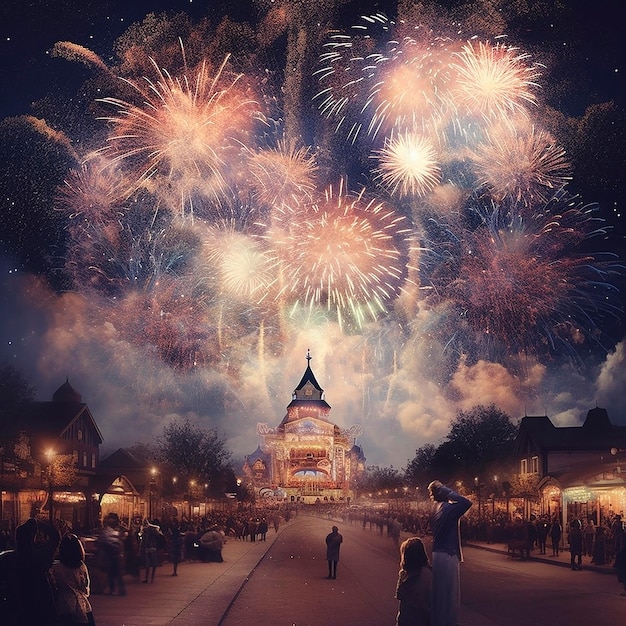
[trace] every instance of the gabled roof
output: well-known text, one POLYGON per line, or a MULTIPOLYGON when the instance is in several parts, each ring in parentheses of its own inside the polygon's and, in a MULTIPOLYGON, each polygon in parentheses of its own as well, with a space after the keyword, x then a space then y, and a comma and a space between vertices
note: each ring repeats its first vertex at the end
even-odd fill
POLYGON ((567 450, 576 451, 596 450, 609 452, 612 447, 623 447, 626 441, 626 427, 615 426, 611 422, 605 409, 596 408, 589 411, 582 426, 566 427, 556 427, 547 416, 525 416, 521 421, 515 445, 515 453, 519 454, 523 449, 523 444, 530 441, 537 450, 546 451, 563 451, 567 450))
POLYGON ((87 405, 81 401, 81 397, 67 381, 54 393, 52 401, 34 401, 29 404, 21 420, 21 425, 28 433, 35 433, 39 436, 59 438, 63 433, 67 429, 82 416, 85 416, 92 426, 99 444, 103 442, 103 437, 87 405))
POLYGON ((146 469, 147 464, 129 451, 123 448, 120 448, 99 462, 99 469, 110 470, 126 470, 130 469, 137 470, 146 469))

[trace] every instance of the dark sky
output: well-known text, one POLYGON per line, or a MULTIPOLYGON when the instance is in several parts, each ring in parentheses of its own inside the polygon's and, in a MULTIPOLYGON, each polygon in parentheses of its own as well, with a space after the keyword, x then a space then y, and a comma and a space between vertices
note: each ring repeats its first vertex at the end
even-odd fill
MULTIPOLYGON (((447 394, 434 372, 433 361, 419 324, 438 320, 418 320, 411 341, 419 348, 410 349, 395 336, 393 326, 380 327, 380 342, 388 341, 396 352, 377 382, 391 380, 383 407, 397 395, 400 399, 391 422, 379 419, 379 405, 372 401, 372 413, 363 416, 363 406, 371 390, 360 372, 367 359, 360 357, 364 343, 359 336, 333 336, 330 331, 299 335, 279 353, 267 357, 268 398, 265 413, 259 410, 258 369, 245 367, 239 380, 234 380, 229 370, 222 377, 208 368, 182 375, 157 361, 153 362, 113 333, 113 322, 104 321, 90 328, 86 323, 89 299, 77 293, 54 294, 24 272, 10 272, 4 257, 0 261, 9 304, 0 313, 1 358, 9 358, 24 371, 44 401, 68 377, 89 404, 110 445, 129 445, 155 431, 168 417, 200 413, 203 420, 229 430, 229 442, 240 455, 256 448, 255 420, 277 424, 304 369, 306 349, 312 348, 312 367, 334 410, 332 416, 342 427, 364 422, 367 461, 401 467, 417 446, 442 437, 456 408, 468 409, 476 399, 494 401, 515 415, 548 413, 563 425, 575 424, 600 399, 614 421, 626 423, 623 394, 626 377, 626 348, 621 327, 615 340, 616 348, 591 375, 582 375, 557 362, 536 364, 527 375, 529 384, 540 388, 532 403, 524 401, 524 380, 493 363, 458 364, 452 393, 447 394), (254 409, 224 415, 211 412, 226 388, 232 397, 246 396, 254 402, 254 409), (549 367, 551 376, 541 373, 549 367)), ((111 49, 116 38, 150 12, 186 12, 195 20, 208 16, 216 23, 227 13, 233 20, 245 20, 250 1, 156 0, 148 3, 131 0, 5 0, 0 3, 0 118, 31 114, 31 103, 54 91, 72 98, 86 76, 76 64, 50 58, 47 53, 57 41, 70 41, 95 51, 109 67, 115 64, 111 49)), ((567 19, 557 23, 538 17, 513 27, 517 41, 526 41, 532 53, 544 50, 554 63, 546 73, 551 97, 562 97, 555 107, 568 116, 582 117, 587 106, 612 100, 623 106, 624 41, 621 2, 609 0, 565 2, 567 19)), ((587 199, 603 203, 603 215, 615 228, 610 247, 623 253, 623 166, 612 162, 613 173, 595 179, 607 182, 587 199)), ((359 15, 388 8, 391 3, 353 1, 345 6, 343 28, 355 23, 359 15)), ((591 162, 602 147, 602 138, 591 137, 591 162)), ((24 221, 33 217, 31 206, 24 208, 24 221)), ((0 237, 6 225, 0 215, 0 237)), ((546 3, 527 2, 533 8, 546 3)))
MULTIPOLYGON (((217 21, 221 15, 227 14, 237 21, 246 19, 250 2, 243 0, 154 0, 150 2, 115 0, 4 0, 0 7, 0 117, 26 113, 30 101, 42 95, 59 77, 47 72, 47 52, 56 41, 67 40, 87 47, 106 58, 110 56, 112 42, 134 22, 139 21, 149 12, 187 12, 194 20, 208 15, 217 21)), ((564 3, 570 13, 571 22, 565 26, 551 24, 547 21, 527 35, 529 40, 540 39, 558 31, 568 36, 568 41, 561 44, 579 47, 575 54, 581 71, 590 76, 593 82, 590 88, 597 91, 599 98, 624 100, 623 68, 624 52, 623 22, 621 10, 622 3, 618 0, 568 0, 564 3)), ((370 1, 349 2, 344 11, 347 16, 365 14, 375 10, 383 11, 396 3, 370 1)), ((442 2, 449 5, 459 4, 454 2, 442 2)))

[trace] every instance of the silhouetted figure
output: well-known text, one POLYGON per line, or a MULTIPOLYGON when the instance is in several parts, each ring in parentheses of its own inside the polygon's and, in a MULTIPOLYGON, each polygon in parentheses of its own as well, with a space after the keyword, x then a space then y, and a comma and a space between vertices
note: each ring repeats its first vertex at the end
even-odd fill
POLYGON ((593 557, 593 546, 595 535, 596 527, 593 519, 589 518, 583 532, 584 541, 583 546, 583 554, 586 556, 593 557))
POLYGON ((537 542, 541 555, 545 555, 546 553, 549 525, 546 519, 542 518, 537 521, 536 530, 537 528, 537 542))
POLYGON ((51 572, 54 556, 60 541, 60 535, 57 529, 51 524, 31 518, 16 528, 15 534, 16 550, 8 554, 3 567, 6 575, 10 576, 10 591, 11 597, 5 605, 0 621, 5 626, 51 626, 57 624, 57 610, 51 572))
POLYGON ((580 521, 576 519, 571 521, 568 536, 568 542, 570 547, 571 567, 572 570, 582 570, 583 536, 580 521))
POLYGON ((75 534, 68 534, 62 538, 59 548, 59 560, 53 564, 53 572, 56 589, 57 607, 59 618, 59 626, 73 626, 94 624, 92 608, 89 601, 90 589, 90 580, 88 570, 85 564, 85 553, 83 544, 75 534))
POLYGON ((173 567, 172 576, 178 576, 177 572, 178 566, 182 558, 183 550, 184 536, 180 530, 178 522, 174 520, 171 525, 169 537, 169 557, 173 567))
POLYGON ((430 497, 436 504, 431 516, 431 528, 433 533, 432 556, 432 579, 431 622, 433 626, 456 626, 460 602, 460 563, 463 559, 460 536, 460 518, 472 507, 472 502, 438 481, 432 481, 428 487, 430 497))
POLYGON ((213 526, 205 533, 200 537, 201 559, 206 562, 223 562, 222 550, 224 543, 224 535, 219 530, 217 526, 213 526))
POLYGON ((552 552, 552 556, 559 556, 560 547, 560 543, 562 535, 562 528, 557 516, 555 515, 550 526, 549 535, 551 540, 552 552))
POLYGON ((155 575, 158 564, 158 554, 159 536, 161 533, 160 528, 154 524, 146 520, 143 526, 141 536, 141 551, 144 557, 145 575, 143 583, 154 582, 155 575))
POLYGON ((338 531, 338 526, 332 526, 331 532, 326 537, 325 541, 327 548, 326 553, 326 557, 328 564, 328 579, 336 579, 337 566, 339 559, 341 545, 343 541, 343 537, 338 531))
POLYGON ((104 593, 124 595, 126 594, 123 578, 122 556, 123 552, 123 540, 121 534, 119 520, 117 514, 110 514, 105 520, 104 525, 99 534, 97 543, 98 557, 98 562, 107 575, 108 588, 104 593))
POLYGON ((431 619, 431 573, 430 566, 423 543, 418 537, 412 537, 403 542, 400 547, 400 568, 395 596, 399 602, 399 606, 396 621, 396 626, 429 626, 431 619))
POLYGON ((604 526, 600 523, 596 529, 592 563, 599 565, 606 565, 606 535, 604 526))
POLYGON ((623 546, 622 548, 616 555, 614 566, 616 570, 618 581, 623 585, 623 591, 619 594, 622 596, 626 596, 626 546, 623 546))

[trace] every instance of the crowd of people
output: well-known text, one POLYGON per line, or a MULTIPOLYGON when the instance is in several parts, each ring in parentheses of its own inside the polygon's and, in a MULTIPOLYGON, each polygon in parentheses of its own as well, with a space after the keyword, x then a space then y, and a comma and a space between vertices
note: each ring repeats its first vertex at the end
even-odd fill
MULTIPOLYGON (((0 623, 9 626, 70 626, 95 623, 89 597, 92 591, 126 596, 124 577, 129 575, 146 584, 154 583, 157 569, 166 563, 172 566, 168 575, 176 576, 181 561, 221 562, 225 541, 265 541, 271 528, 277 533, 281 524, 299 512, 297 507, 282 505, 244 511, 218 512, 196 519, 138 519, 126 527, 115 513, 106 515, 100 528, 90 537, 78 537, 62 521, 55 524, 32 518, 16 528, 13 537, 3 533, 0 560, 0 623)), ((459 566, 462 560, 462 544, 467 541, 482 541, 487 543, 523 541, 528 555, 536 549, 540 555, 560 556, 567 544, 573 570, 581 569, 584 556, 593 564, 613 565, 626 597, 626 530, 620 515, 614 515, 597 525, 593 517, 582 519, 572 517, 563 529, 558 515, 532 516, 529 520, 517 519, 511 522, 501 517, 487 519, 470 511, 472 502, 435 480, 430 487, 432 505, 418 511, 347 507, 335 504, 316 507, 316 514, 386 535, 399 547, 400 563, 396 594, 399 604, 397 624, 455 624, 459 605, 460 589, 459 566), (432 535, 432 550, 430 560, 421 537, 432 535), (401 541, 401 533, 410 535, 409 540, 401 541)), ((336 525, 326 539, 329 578, 336 578, 342 537, 336 525)))
POLYGON ((57 626, 94 625, 95 621, 89 598, 92 591, 121 596, 126 595, 125 575, 147 584, 154 583, 157 569, 167 563, 171 565, 171 576, 178 576, 178 564, 184 560, 223 562, 222 550, 228 538, 239 541, 266 541, 270 526, 277 532, 283 520, 288 521, 294 513, 289 507, 269 507, 246 512, 215 512, 197 519, 135 520, 127 528, 116 513, 107 514, 102 521, 102 526, 91 535, 79 537, 61 520, 49 521, 32 518, 17 527, 13 534, 3 532, 0 548, 0 625, 5 626, 57 626))

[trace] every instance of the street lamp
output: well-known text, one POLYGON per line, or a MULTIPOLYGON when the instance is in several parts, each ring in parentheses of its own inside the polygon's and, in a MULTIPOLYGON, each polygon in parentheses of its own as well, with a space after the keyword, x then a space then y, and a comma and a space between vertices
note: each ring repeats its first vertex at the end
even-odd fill
POLYGON ((52 465, 55 454, 55 450, 51 448, 45 451, 45 455, 48 461, 47 471, 48 487, 48 496, 49 518, 50 523, 52 523, 54 518, 53 507, 53 470, 52 465))
POLYGON ((495 517, 495 506, 496 498, 498 490, 498 476, 494 474, 493 480, 494 478, 494 490, 492 504, 492 517, 495 517))
POLYGON ((149 512, 148 517, 151 522, 153 518, 153 497, 155 489, 155 485, 156 483, 155 478, 157 471, 156 467, 152 467, 150 471, 151 477, 150 476, 149 495, 149 512))

